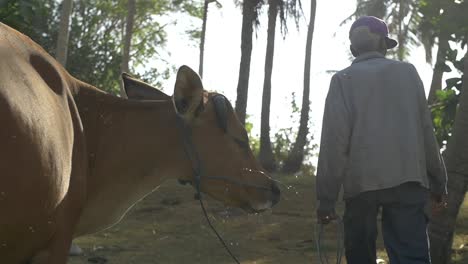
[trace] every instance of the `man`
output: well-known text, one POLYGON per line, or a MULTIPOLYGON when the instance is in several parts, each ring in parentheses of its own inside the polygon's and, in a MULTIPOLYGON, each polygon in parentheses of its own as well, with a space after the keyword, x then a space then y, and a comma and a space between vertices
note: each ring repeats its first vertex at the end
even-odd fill
POLYGON ((417 264, 430 263, 427 235, 427 218, 424 209, 429 197, 433 199, 433 211, 440 210, 446 190, 446 173, 436 140, 422 82, 414 66, 410 64, 384 58, 388 50, 397 46, 398 42, 388 37, 388 27, 383 21, 375 17, 361 17, 353 23, 350 31, 351 51, 356 58, 351 66, 335 74, 332 78, 325 107, 317 175, 317 196, 319 203, 317 214, 319 223, 326 224, 335 219, 335 204, 342 185, 344 190, 343 194, 346 206, 344 217, 346 258, 348 264, 376 264, 377 214, 382 210, 382 231, 385 245, 391 264, 417 264))

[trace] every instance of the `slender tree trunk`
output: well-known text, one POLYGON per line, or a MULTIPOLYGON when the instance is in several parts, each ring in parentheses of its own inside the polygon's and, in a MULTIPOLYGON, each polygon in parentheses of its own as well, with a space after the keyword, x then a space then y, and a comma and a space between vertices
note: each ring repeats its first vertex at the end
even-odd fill
POLYGON ((57 42, 56 53, 56 57, 57 61, 65 67, 66 65, 68 47, 70 19, 73 7, 73 0, 63 0, 60 20, 58 37, 57 42))
POLYGON ((406 37, 404 33, 403 26, 404 28, 404 21, 403 21, 406 14, 406 9, 405 11, 403 0, 401 0, 397 3, 399 3, 398 20, 398 33, 397 37, 399 45, 398 46, 397 56, 400 61, 403 61, 405 57, 406 41, 406 37))
POLYGON ((268 23, 268 29, 267 44, 265 62, 265 71, 263 93, 262 99, 261 122, 260 147, 259 160, 263 167, 270 172, 276 170, 276 162, 273 153, 270 137, 270 116, 271 94, 271 80, 273 67, 274 51, 275 41, 276 23, 278 11, 278 0, 269 0, 268 23))
POLYGON ((444 72, 444 67, 446 59, 446 55, 449 48, 448 37, 449 37, 446 33, 441 33, 439 39, 437 56, 436 61, 434 68, 433 74, 428 101, 429 105, 435 104, 436 98, 436 92, 442 89, 442 80, 444 72))
POLYGON ((286 160, 282 169, 286 173, 293 173, 300 170, 304 157, 304 149, 307 143, 307 137, 309 130, 308 126, 310 106, 310 81, 311 59, 312 45, 316 12, 316 0, 311 0, 311 11, 306 44, 306 50, 304 72, 304 82, 302 104, 300 122, 298 133, 291 152, 286 160))
POLYGON ((460 207, 464 199, 467 190, 468 176, 468 140, 465 139, 468 134, 468 52, 464 58, 464 64, 463 87, 461 91, 460 100, 453 128, 453 134, 449 141, 447 148, 445 157, 448 175, 448 209, 441 214, 433 218, 430 225, 431 252, 432 264, 443 264, 450 263, 453 239, 456 221, 460 207))
POLYGON ((202 77, 203 78, 204 51, 205 45, 206 28, 208 11, 210 0, 205 0, 204 3, 202 31, 201 32, 200 51, 199 66, 199 70, 198 72, 201 78, 202 77))
POLYGON ((235 107, 237 115, 242 124, 245 124, 247 103, 248 95, 248 90, 250 70, 251 56, 252 48, 252 44, 253 24, 255 20, 256 14, 255 8, 259 0, 243 0, 243 18, 242 22, 241 45, 241 57, 237 90, 236 106, 235 107))
MULTIPOLYGON (((129 72, 129 66, 131 42, 133 33, 134 19, 136 11, 136 0, 128 0, 128 8, 126 20, 125 36, 123 45, 123 49, 121 69, 122 72, 129 72)), ((121 97, 126 98, 126 94, 122 86, 123 85, 121 82, 121 86, 120 93, 121 97)))

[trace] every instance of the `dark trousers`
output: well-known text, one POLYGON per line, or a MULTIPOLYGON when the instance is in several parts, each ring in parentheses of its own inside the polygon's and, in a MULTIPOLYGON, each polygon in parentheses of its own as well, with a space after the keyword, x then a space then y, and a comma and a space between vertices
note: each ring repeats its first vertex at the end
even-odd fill
POLYGON ((376 264, 377 217, 380 209, 382 212, 382 233, 390 264, 425 264, 430 263, 429 248, 427 233, 427 226, 428 220, 425 213, 425 206, 428 200, 428 191, 417 183, 409 182, 394 188, 367 192, 362 193, 355 197, 346 200, 346 206, 344 218, 346 259, 348 264, 376 264))

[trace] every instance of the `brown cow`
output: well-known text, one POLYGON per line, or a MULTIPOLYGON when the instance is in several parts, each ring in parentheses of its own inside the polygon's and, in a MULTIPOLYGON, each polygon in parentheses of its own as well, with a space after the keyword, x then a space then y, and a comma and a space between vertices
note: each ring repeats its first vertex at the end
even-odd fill
POLYGON ((173 98, 124 74, 125 85, 129 99, 123 99, 108 94, 74 78, 38 45, 22 34, 0 23, 0 255, 0 263, 65 264, 72 238, 102 230, 118 222, 129 208, 167 179, 173 178, 194 183, 193 164, 184 150, 183 135, 190 135, 204 170, 200 185, 201 191, 228 205, 261 212, 279 201, 279 190, 272 180, 263 173, 249 148, 247 135, 229 103, 220 99, 219 95, 204 91, 198 75, 185 65, 178 71, 173 98))

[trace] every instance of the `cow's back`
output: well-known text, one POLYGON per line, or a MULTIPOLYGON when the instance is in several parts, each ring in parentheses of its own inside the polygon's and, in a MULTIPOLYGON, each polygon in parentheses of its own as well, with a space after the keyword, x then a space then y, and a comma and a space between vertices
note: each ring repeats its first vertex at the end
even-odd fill
POLYGON ((35 251, 45 246, 56 230, 56 217, 57 209, 65 196, 69 187, 74 136, 73 123, 70 111, 69 92, 61 70, 53 59, 25 36, 0 23, 0 84, 0 233, 0 254, 2 263, 16 263, 24 260, 19 258, 30 257, 35 251))

